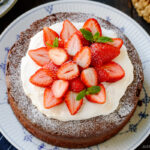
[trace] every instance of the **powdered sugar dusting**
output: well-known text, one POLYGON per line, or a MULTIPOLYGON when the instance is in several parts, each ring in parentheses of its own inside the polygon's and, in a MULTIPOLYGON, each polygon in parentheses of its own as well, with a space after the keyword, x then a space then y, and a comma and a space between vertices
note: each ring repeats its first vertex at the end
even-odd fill
POLYGON ((134 109, 137 103, 137 99, 141 88, 141 84, 143 80, 142 68, 137 53, 135 49, 127 38, 121 33, 119 29, 107 22, 99 18, 97 18, 92 15, 88 15, 80 13, 81 14, 71 13, 59 13, 54 15, 49 16, 45 19, 36 22, 31 25, 31 28, 22 33, 19 40, 15 44, 12 48, 8 58, 7 72, 6 74, 9 80, 9 90, 8 88, 9 93, 14 99, 19 108, 23 113, 32 123, 36 124, 45 130, 52 134, 63 135, 67 137, 87 137, 94 135, 98 135, 110 133, 114 130, 112 129, 120 128, 121 124, 126 120, 134 109), (90 119, 85 120, 69 121, 65 122, 47 118, 47 117, 38 111, 36 107, 32 104, 30 99, 24 94, 20 78, 20 67, 21 59, 25 54, 28 48, 29 39, 43 28, 43 26, 49 26, 54 23, 59 22, 65 19, 69 19, 69 20, 78 22, 82 22, 86 20, 91 17, 93 17, 98 20, 102 27, 109 29, 115 30, 115 32, 119 35, 117 36, 122 38, 126 47, 130 58, 133 64, 134 68, 134 80, 132 84, 128 88, 125 94, 121 100, 119 105, 116 111, 108 115, 95 117, 90 119), (95 130, 97 131, 95 134, 95 130))

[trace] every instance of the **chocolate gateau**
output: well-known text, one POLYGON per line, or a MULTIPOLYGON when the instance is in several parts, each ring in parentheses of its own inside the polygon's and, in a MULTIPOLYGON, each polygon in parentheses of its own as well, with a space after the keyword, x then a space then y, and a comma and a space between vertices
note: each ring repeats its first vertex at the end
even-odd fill
POLYGON ((24 127, 31 133, 38 138, 50 144, 62 147, 73 148, 82 148, 98 144, 105 141, 118 133, 127 123, 132 116, 136 108, 142 86, 143 80, 143 74, 142 65, 136 50, 130 41, 118 28, 107 21, 98 17, 89 14, 79 13, 57 13, 48 16, 40 20, 35 21, 30 27, 30 28, 20 34, 20 38, 12 47, 10 51, 8 56, 6 76, 8 91, 8 100, 17 118, 24 127), (44 26, 49 26, 58 22, 61 22, 67 19, 74 22, 85 22, 89 18, 96 18, 100 25, 104 28, 114 30, 119 38, 123 39, 125 45, 127 49, 128 55, 131 61, 134 68, 134 79, 132 83, 128 87, 125 93, 121 99, 118 107, 115 111, 108 115, 102 115, 88 119, 83 120, 63 121, 58 120, 49 118, 43 114, 34 106, 29 98, 25 94, 22 85, 20 74, 21 70, 20 66, 22 57, 26 55, 31 38, 38 32, 42 30, 44 26))

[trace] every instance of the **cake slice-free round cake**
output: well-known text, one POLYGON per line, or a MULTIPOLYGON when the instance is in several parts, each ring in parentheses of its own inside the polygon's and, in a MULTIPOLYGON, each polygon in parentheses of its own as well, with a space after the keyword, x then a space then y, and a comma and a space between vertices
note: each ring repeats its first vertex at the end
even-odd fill
POLYGON ((6 77, 8 89, 8 100, 17 118, 25 128, 35 136, 44 141, 51 144, 63 147, 74 148, 79 148, 91 146, 102 142, 110 138, 119 132, 127 123, 135 111, 142 86, 143 80, 143 74, 141 62, 135 49, 127 37, 116 27, 110 23, 102 19, 89 14, 77 13, 56 13, 35 22, 25 31, 21 33, 20 38, 12 47, 9 53, 8 57, 6 77), (54 70, 50 71, 51 67, 54 70))

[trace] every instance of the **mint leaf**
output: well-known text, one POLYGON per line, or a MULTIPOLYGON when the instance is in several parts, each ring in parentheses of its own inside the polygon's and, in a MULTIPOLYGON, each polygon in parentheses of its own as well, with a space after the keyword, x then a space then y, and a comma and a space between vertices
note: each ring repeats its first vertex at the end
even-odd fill
POLYGON ((85 94, 88 95, 91 93, 88 91, 87 90, 85 94))
POLYGON ((82 99, 83 99, 83 98, 86 94, 86 90, 83 90, 77 95, 76 100, 78 101, 82 99))
POLYGON ((52 45, 47 42, 46 41, 46 45, 52 47, 54 46, 52 45))
POLYGON ((103 43, 109 42, 113 42, 112 38, 103 36, 101 37, 99 37, 96 41, 96 42, 103 43))
POLYGON ((85 29, 80 29, 80 31, 86 40, 93 42, 93 36, 91 32, 85 29))
POLYGON ((47 42, 46 43, 47 46, 54 48, 54 47, 58 47, 59 45, 58 39, 57 36, 53 42, 53 45, 52 45, 47 42))
POLYGON ((100 33, 98 32, 96 32, 93 37, 94 41, 98 41, 96 40, 100 37, 100 33))
POLYGON ((84 98, 86 95, 95 94, 99 92, 100 92, 101 89, 100 86, 93 86, 88 88, 84 90, 83 90, 77 95, 76 100, 78 101, 84 98))
POLYGON ((112 38, 103 36, 102 35, 101 37, 99 32, 96 32, 94 35, 94 37, 91 32, 87 30, 82 28, 81 30, 80 28, 80 31, 86 40, 90 41, 91 42, 105 43, 109 42, 113 42, 112 38))
POLYGON ((93 37, 94 42, 103 43, 109 42, 113 42, 112 38, 104 36, 100 36, 100 33, 98 32, 96 32, 93 37))
POLYGON ((99 92, 100 92, 101 88, 100 90, 100 86, 94 86, 87 88, 87 91, 91 94, 95 94, 99 92))
POLYGON ((58 47, 59 43, 58 45, 58 38, 56 37, 53 43, 53 47, 58 47))

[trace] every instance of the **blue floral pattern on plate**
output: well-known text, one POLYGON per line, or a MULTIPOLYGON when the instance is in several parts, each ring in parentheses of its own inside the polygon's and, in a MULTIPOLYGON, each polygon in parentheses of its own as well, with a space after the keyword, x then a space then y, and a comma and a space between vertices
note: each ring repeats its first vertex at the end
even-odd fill
POLYGON ((51 14, 53 10, 53 5, 50 5, 45 7, 44 6, 45 10, 49 13, 47 14, 51 14))

